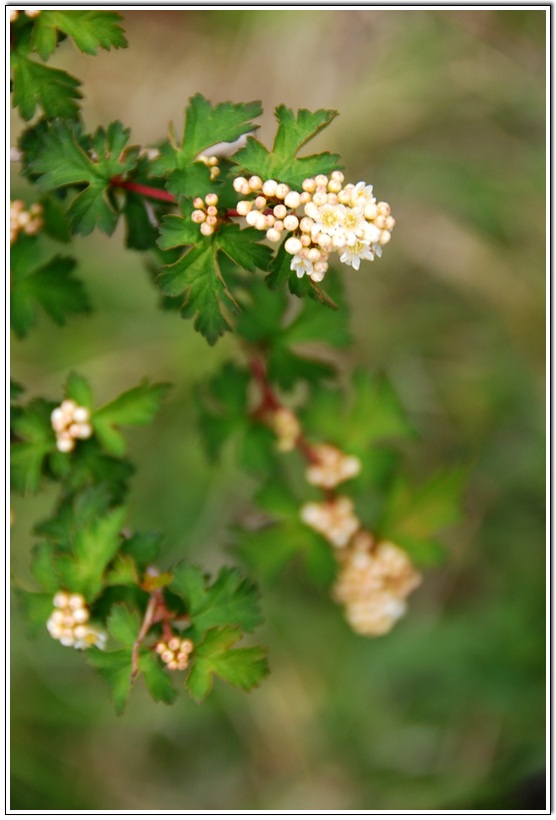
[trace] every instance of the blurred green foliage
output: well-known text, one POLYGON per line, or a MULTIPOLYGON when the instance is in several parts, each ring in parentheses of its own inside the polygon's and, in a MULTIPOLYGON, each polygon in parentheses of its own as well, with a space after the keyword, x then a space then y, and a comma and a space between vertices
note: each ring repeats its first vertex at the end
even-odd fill
MULTIPOLYGON (((259 638, 270 650, 271 676, 251 695, 217 686, 202 708, 182 697, 170 710, 137 690, 127 712, 117 719, 90 670, 45 634, 29 642, 16 607, 12 616, 12 810, 426 809, 538 809, 544 807, 545 707, 544 343, 545 249, 545 12, 540 10, 360 10, 128 11, 123 20, 130 48, 89 60, 65 44, 55 64, 83 79, 85 120, 91 129, 119 118, 132 129, 133 142, 147 144, 165 136, 168 120, 180 121, 187 98, 199 91, 214 101, 262 99, 266 113, 260 137, 268 145, 274 106, 338 109, 341 115, 314 146, 342 154, 348 180, 366 179, 392 206, 398 226, 382 260, 345 273, 355 346, 346 367, 383 368, 401 397, 420 438, 405 446, 415 479, 457 462, 467 464, 469 481, 465 523, 452 531, 449 563, 428 573, 405 618, 388 636, 373 641, 352 635, 334 604, 294 568, 263 586, 265 625, 259 638)), ((216 470, 207 463, 195 424, 194 384, 217 369, 235 348, 227 338, 212 349, 172 311, 160 311, 141 256, 124 252, 119 229, 111 239, 97 235, 76 241, 80 272, 96 312, 58 328, 41 315, 31 336, 12 344, 13 373, 32 395, 59 395, 69 369, 85 372, 101 402, 147 377, 176 384, 156 424, 130 436, 131 453, 140 468, 132 480, 131 513, 138 527, 165 529, 171 561, 186 557, 215 570, 225 561, 230 524, 249 513, 254 482, 240 471, 231 447, 216 470)), ((12 573, 27 579, 33 526, 53 505, 48 491, 35 499, 13 500, 12 573)), ((15 195, 30 195, 16 175, 15 195)))

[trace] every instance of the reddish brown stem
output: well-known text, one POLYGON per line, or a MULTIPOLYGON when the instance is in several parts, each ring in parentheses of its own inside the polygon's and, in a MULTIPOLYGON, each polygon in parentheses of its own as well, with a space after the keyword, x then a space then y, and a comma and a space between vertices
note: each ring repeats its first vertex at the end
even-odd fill
POLYGON ((141 643, 145 638, 151 626, 157 623, 161 623, 163 636, 165 640, 169 640, 173 635, 170 623, 173 620, 181 620, 188 619, 187 615, 179 616, 175 616, 166 606, 161 588, 157 589, 151 593, 145 612, 144 618, 139 632, 133 645, 132 654, 132 666, 130 680, 132 684, 139 671, 139 652, 141 643))
POLYGON ((176 199, 174 195, 164 190, 123 179, 122 177, 115 176, 110 179, 110 184, 115 187, 125 189, 146 197, 176 204, 176 199))
MULTIPOLYGON (((252 359, 249 364, 253 376, 260 388, 262 394, 260 406, 257 409, 255 415, 260 416, 264 419, 267 415, 269 411, 274 412, 284 407, 274 392, 267 378, 266 369, 263 362, 259 359, 252 359)), ((298 437, 295 443, 296 447, 309 462, 314 463, 319 463, 319 459, 311 445, 301 433, 298 437)))
POLYGON ((262 414, 268 410, 274 411, 278 409, 282 406, 272 389, 270 384, 267 379, 266 374, 266 370, 263 362, 258 359, 252 359, 250 363, 250 367, 253 377, 260 387, 262 395, 261 405, 257 411, 262 414))

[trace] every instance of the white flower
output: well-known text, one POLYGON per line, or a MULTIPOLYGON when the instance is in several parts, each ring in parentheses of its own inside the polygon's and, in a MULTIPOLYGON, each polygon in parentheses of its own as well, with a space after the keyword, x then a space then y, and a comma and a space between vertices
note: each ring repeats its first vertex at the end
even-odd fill
POLYGON ((407 553, 391 542, 382 542, 374 547, 370 533, 362 532, 354 538, 351 546, 344 554, 344 562, 333 590, 333 596, 336 601, 344 605, 346 618, 354 630, 360 634, 372 636, 385 634, 406 611, 406 599, 409 594, 421 582, 421 576, 415 569, 407 553))
POLYGON ((374 223, 364 220, 362 227, 363 231, 361 239, 366 242, 372 245, 379 242, 381 235, 381 231, 374 223))
POLYGON ((306 480, 311 484, 329 489, 344 481, 357 475, 361 469, 361 462, 357 457, 348 455, 331 445, 327 444, 314 445, 312 451, 316 461, 306 468, 306 480))
MULTIPOLYGON (((75 641, 74 648, 79 649, 87 649, 93 646, 95 646, 104 651, 106 645, 107 637, 106 633, 105 633, 100 630, 87 626, 84 635, 80 629, 78 633, 83 635, 75 641)), ((75 628, 74 633, 80 628, 75 628)))
POLYGON ((314 203, 308 203, 305 207, 305 212, 307 216, 314 220, 314 224, 312 230, 313 235, 317 235, 323 233, 332 236, 342 231, 345 209, 343 205, 327 203, 319 207, 315 206, 314 203))
POLYGON ((335 547, 339 549, 346 547, 352 537, 360 527, 360 521, 354 513, 353 502, 348 497, 340 496, 329 501, 319 502, 308 502, 301 507, 301 518, 303 522, 320 533, 335 547))
POLYGON ((351 202, 354 207, 358 205, 362 206, 375 201, 373 194, 373 185, 368 185, 363 181, 359 181, 351 190, 351 202))
POLYGON ((314 267, 312 262, 305 256, 301 256, 301 254, 296 254, 293 258, 289 268, 297 273, 298 278, 302 278, 305 275, 312 277, 314 273, 314 267))
POLYGON ((343 208, 341 215, 341 225, 343 233, 345 237, 345 243, 349 246, 354 245, 363 235, 367 225, 362 210, 358 208, 347 208, 343 206, 338 206, 343 208))
POLYGON ((340 261, 351 266, 356 270, 359 270, 361 259, 368 259, 372 261, 374 258, 373 250, 367 242, 357 241, 352 245, 346 245, 340 256, 340 261))

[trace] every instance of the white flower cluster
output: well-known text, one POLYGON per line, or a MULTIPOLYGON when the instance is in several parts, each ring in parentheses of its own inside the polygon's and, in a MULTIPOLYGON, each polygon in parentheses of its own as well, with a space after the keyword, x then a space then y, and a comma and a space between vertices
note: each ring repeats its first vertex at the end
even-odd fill
POLYGON ((354 631, 362 635, 375 636, 385 634, 406 611, 406 599, 409 594, 421 582, 421 576, 415 569, 406 553, 394 544, 389 542, 382 542, 374 546, 370 533, 362 532, 355 538, 352 547, 343 554, 344 562, 333 591, 334 599, 345 607, 346 619, 354 631))
POLYGON ((338 496, 332 499, 321 502, 308 502, 301 507, 301 517, 304 523, 321 533, 336 549, 344 549, 361 526, 359 519, 355 514, 353 502, 347 496, 338 496))
POLYGON ((182 671, 186 669, 189 663, 189 658, 194 646, 191 640, 187 639, 182 640, 178 636, 174 636, 167 641, 161 641, 156 644, 155 649, 168 669, 174 671, 182 671))
POLYGON ((315 460, 306 469, 306 480, 312 485, 330 489, 342 482, 357 475, 361 469, 361 462, 357 457, 347 455, 332 445, 324 444, 311 446, 311 452, 315 460))
POLYGON ((279 407, 272 415, 271 423, 274 432, 278 439, 277 448, 282 452, 289 452, 294 449, 301 433, 301 427, 297 418, 293 412, 285 407, 279 407))
POLYGON ((199 224, 201 233, 205 236, 209 236, 213 234, 218 223, 218 209, 217 211, 218 195, 215 193, 208 193, 204 199, 198 197, 193 200, 194 209, 191 216, 193 222, 199 224))
POLYGON ((344 175, 339 171, 333 171, 330 176, 321 175, 303 180, 301 192, 291 190, 289 186, 271 179, 264 181, 258 176, 236 178, 233 184, 237 193, 255 198, 238 201, 237 213, 245 218, 248 224, 266 233, 266 237, 273 242, 280 242, 284 232, 291 234, 284 243, 285 250, 293 257, 290 267, 300 278, 306 275, 316 282, 322 281, 329 265, 329 255, 334 252, 338 254, 341 262, 358 269, 362 260, 382 255, 382 246, 389 242, 395 222, 387 202, 376 202, 371 185, 362 182, 344 185, 344 175))
POLYGON ((107 637, 105 633, 88 625, 90 614, 84 598, 81 594, 61 591, 54 596, 53 603, 55 608, 47 622, 47 628, 51 636, 65 646, 80 649, 85 649, 95 646, 101 649, 105 648, 107 637))
POLYGON ((209 168, 210 172, 210 177, 211 181, 217 178, 220 174, 220 169, 218 166, 219 161, 218 157, 214 156, 208 156, 201 153, 195 160, 201 162, 209 168))
POLYGON ((35 203, 30 206, 29 210, 25 210, 25 203, 21 200, 16 200, 10 202, 10 244, 14 244, 22 230, 26 235, 35 235, 43 227, 43 209, 41 203, 35 203))
POLYGON ((65 453, 71 452, 75 447, 76 440, 81 439, 87 439, 91 437, 93 430, 90 420, 90 415, 89 410, 85 407, 78 406, 76 402, 71 399, 65 399, 61 405, 53 410, 51 414, 51 423, 56 435, 56 442, 58 450, 65 453))

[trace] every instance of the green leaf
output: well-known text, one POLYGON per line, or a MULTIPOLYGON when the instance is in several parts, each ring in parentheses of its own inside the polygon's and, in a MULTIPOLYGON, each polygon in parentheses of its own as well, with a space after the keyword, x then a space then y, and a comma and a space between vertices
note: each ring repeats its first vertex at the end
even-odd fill
POLYGON ((321 109, 315 112, 311 112, 306 109, 300 109, 296 115, 283 104, 276 108, 275 115, 279 123, 273 147, 273 155, 285 160, 296 154, 309 140, 315 136, 338 115, 338 111, 321 109))
POLYGON ((12 426, 15 439, 11 446, 10 458, 11 462, 11 485, 14 490, 21 493, 36 493, 39 489, 46 457, 55 449, 55 441, 50 420, 52 405, 40 398, 31 402, 24 408, 19 409, 18 414, 13 418, 12 426))
POLYGON ((16 587, 15 592, 17 601, 23 613, 24 617, 30 636, 36 636, 40 634, 47 634, 46 624, 54 609, 53 600, 53 596, 49 593, 41 593, 33 592, 16 587))
POLYGON ((229 627, 220 628, 216 627, 207 632, 202 642, 196 645, 193 654, 191 670, 186 681, 186 687, 189 693, 197 702, 201 702, 208 694, 212 688, 214 675, 217 675, 229 683, 248 691, 258 685, 260 681, 269 671, 265 651, 260 647, 232 649, 231 647, 240 639, 242 634, 240 629, 229 627))
POLYGON ((99 440, 95 436, 87 440, 79 441, 74 451, 69 454, 60 453, 56 450, 49 457, 49 466, 53 474, 64 481, 64 489, 70 492, 80 492, 86 488, 102 485, 108 491, 112 504, 119 504, 127 491, 127 483, 134 470, 133 465, 127 460, 110 456, 103 451, 99 440))
POLYGON ((41 522, 34 528, 34 532, 52 539, 69 551, 76 533, 83 528, 88 528, 100 518, 106 515, 111 504, 111 498, 105 486, 95 486, 86 489, 72 496, 63 498, 51 519, 41 522))
POLYGON ((316 383, 325 378, 329 378, 335 374, 335 368, 328 363, 306 358, 295 354, 278 342, 270 351, 268 359, 268 374, 271 380, 276 381, 280 387, 286 390, 291 390, 298 381, 302 380, 311 383, 316 383))
POLYGON ((240 449, 240 463, 247 471, 265 476, 274 471, 276 467, 277 452, 275 435, 270 429, 260 424, 254 424, 244 423, 243 438, 240 449))
POLYGON ((106 450, 112 455, 121 456, 125 451, 125 441, 120 432, 115 428, 119 425, 129 426, 144 425, 150 423, 160 408, 161 403, 170 388, 170 384, 164 383, 149 384, 146 380, 140 385, 125 392, 95 412, 92 417, 92 422, 95 433, 106 450))
POLYGON ((120 585, 138 585, 139 579, 136 566, 131 555, 122 555, 118 554, 115 558, 106 575, 105 580, 107 585, 117 586, 120 585))
POLYGON ((263 621, 259 607, 257 588, 235 568, 222 568, 214 582, 210 586, 206 586, 206 578, 200 570, 194 567, 178 567, 173 574, 174 578, 170 586, 170 590, 181 596, 185 601, 194 632, 194 636, 200 636, 210 627, 233 624, 241 627, 245 631, 251 631, 263 621))
POLYGON ((220 228, 215 238, 219 248, 241 268, 249 272, 254 272, 258 269, 267 271, 272 257, 272 251, 269 247, 259 244, 262 236, 260 231, 250 227, 242 229, 236 224, 224 224, 220 228))
POLYGON ((386 378, 379 376, 372 378, 366 373, 362 371, 356 371, 353 378, 355 393, 349 416, 349 442, 355 447, 368 445, 382 439, 395 437, 406 438, 414 438, 415 430, 409 422, 403 407, 396 393, 386 378))
POLYGON ((290 562, 295 558, 298 553, 299 546, 291 537, 292 533, 283 524, 269 523, 254 531, 238 530, 236 549, 237 553, 253 573, 264 582, 272 583, 290 562))
POLYGON ((163 537, 161 533, 153 531, 146 531, 136 533, 129 538, 125 540, 122 546, 122 552, 129 554, 140 568, 144 569, 150 564, 154 562, 158 556, 160 549, 160 545, 163 537))
POLYGON ((10 401, 15 402, 24 391, 24 387, 20 384, 14 380, 10 379, 10 401))
POLYGON ((135 250, 145 251, 153 247, 157 239, 158 233, 157 227, 153 224, 149 209, 151 207, 141 195, 126 190, 125 195, 126 199, 123 208, 123 214, 125 219, 126 229, 126 247, 135 250))
POLYGON ((36 321, 36 308, 41 307, 57 325, 64 325, 69 313, 88 313, 91 309, 89 300, 81 281, 71 274, 77 263, 74 259, 57 255, 45 264, 35 269, 24 272, 17 267, 12 268, 12 281, 10 295, 10 314, 12 327, 17 336, 24 337, 36 321))
POLYGON ((345 451, 356 454, 361 453, 382 440, 392 438, 413 438, 415 433, 394 390, 383 376, 373 376, 363 371, 357 371, 352 378, 352 389, 347 404, 341 391, 335 388, 314 387, 310 410, 302 413, 302 423, 312 437, 335 443, 345 451))
POLYGON ((45 10, 41 12, 34 23, 31 39, 31 48, 39 53, 44 61, 54 52, 57 45, 58 31, 72 38, 78 49, 90 55, 95 55, 99 47, 105 49, 127 47, 127 42, 123 30, 119 24, 122 18, 119 14, 114 12, 88 10, 82 11, 75 10, 69 11, 58 10, 54 11, 45 10))
POLYGON ((31 564, 31 571, 33 576, 43 591, 47 592, 52 596, 59 590, 59 583, 52 558, 52 546, 46 543, 42 543, 34 546, 31 564))
POLYGON ((127 649, 123 649, 112 652, 104 652, 95 647, 91 647, 86 653, 88 662, 97 670, 109 686, 117 714, 123 714, 131 686, 131 652, 127 649))
POLYGON ((205 243, 192 248, 174 264, 164 268, 157 280, 160 288, 165 295, 173 296, 184 295, 181 311, 185 318, 194 317, 194 326, 212 346, 224 332, 231 329, 224 315, 224 310, 235 312, 237 308, 232 296, 228 291, 219 269, 216 259, 216 247, 211 243, 205 243))
POLYGON ((141 653, 139 663, 139 668, 145 677, 145 681, 150 693, 155 701, 161 701, 165 703, 170 704, 174 702, 177 696, 177 692, 174 688, 167 673, 161 668, 160 663, 154 655, 150 652, 141 653))
POLYGON ((270 290, 265 283, 256 278, 249 282, 248 300, 242 304, 242 311, 236 321, 236 331, 241 338, 251 343, 270 348, 279 343, 284 330, 284 313, 291 307, 285 290, 270 290))
POLYGON ((223 276, 221 266, 222 254, 243 269, 252 273, 258 268, 268 269, 272 255, 271 249, 258 243, 262 234, 251 227, 241 230, 237 224, 222 224, 210 240, 204 239, 188 214, 184 211, 182 216, 166 216, 158 244, 164 251, 184 245, 189 246, 185 254, 173 264, 164 267, 157 281, 162 292, 168 296, 186 296, 181 310, 184 317, 196 316, 194 325, 213 345, 225 331, 230 329, 224 311, 238 312, 238 305, 228 288, 223 276))
MULTIPOLYGON (((169 174, 166 184, 166 189, 177 198, 187 196, 190 200, 198 196, 204 197, 209 193, 214 192, 216 188, 220 189, 220 183, 216 183, 210 179, 210 171, 204 163, 194 162, 182 168, 177 168, 169 174)), ((181 161, 176 157, 176 163, 181 161)))
POLYGON ((73 232, 88 235, 97 226, 110 235, 117 224, 118 212, 113 200, 110 182, 112 177, 125 175, 136 166, 138 159, 138 148, 126 148, 130 132, 117 121, 110 124, 106 130, 99 127, 88 143, 81 141, 77 124, 61 121, 53 122, 43 138, 41 149, 29 164, 30 171, 38 176, 37 183, 41 190, 52 190, 69 186, 85 187, 73 197, 66 212, 73 232))
POLYGON ((87 601, 92 601, 101 591, 103 584, 103 576, 108 565, 118 551, 121 540, 120 532, 126 516, 126 510, 122 508, 117 508, 86 529, 79 530, 76 534, 74 539, 72 556, 59 556, 56 562, 56 568, 65 586, 73 591, 82 593, 87 601))
POLYGON ((95 421, 102 419, 112 424, 127 425, 142 425, 150 423, 160 408, 161 403, 167 394, 171 386, 169 383, 161 383, 149 384, 148 380, 144 380, 141 384, 125 392, 95 412, 94 417, 95 421))
POLYGON ((327 174, 339 167, 339 156, 327 152, 302 158, 295 157, 299 150, 313 137, 333 120, 337 112, 323 109, 313 112, 301 108, 296 115, 291 110, 280 104, 275 110, 278 126, 272 153, 253 137, 248 137, 247 146, 236 153, 233 158, 247 173, 259 175, 263 179, 274 179, 286 183, 295 189, 300 190, 304 179, 320 173, 327 174))
POLYGON ((45 116, 49 118, 67 118, 72 119, 78 116, 79 108, 77 101, 82 97, 79 91, 80 82, 64 71, 43 65, 28 58, 24 52, 16 50, 11 55, 11 64, 13 76, 13 94, 12 103, 13 107, 18 108, 21 116, 24 120, 30 120, 34 115, 37 108, 42 108, 45 116))
POLYGON ((390 497, 380 525, 381 535, 410 549, 413 542, 429 541, 436 532, 459 521, 462 515, 461 502, 464 479, 464 473, 460 468, 434 477, 418 490, 413 490, 404 478, 400 477, 390 497))
POLYGON ((160 230, 160 234, 157 244, 161 249, 166 250, 173 248, 197 243, 200 238, 199 226, 190 219, 190 214, 183 214, 182 216, 176 215, 167 215, 163 218, 163 222, 160 230))
POLYGON ((284 249, 286 238, 276 253, 269 267, 269 273, 266 278, 266 282, 269 288, 274 289, 278 289, 291 280, 292 275, 297 276, 291 269, 292 256, 284 249))
POLYGON ((43 196, 40 200, 43 210, 44 232, 54 239, 61 242, 68 242, 71 236, 67 220, 61 203, 55 194, 51 196, 43 196))
POLYGON ((219 455, 222 447, 228 438, 237 433, 245 432, 248 425, 247 418, 247 393, 250 380, 249 372, 245 369, 238 367, 230 362, 226 362, 221 369, 210 381, 202 392, 199 390, 197 396, 200 410, 199 425, 205 447, 210 459, 215 460, 219 455))
POLYGON ((268 517, 267 522, 253 530, 236 530, 236 550, 254 573, 271 583, 290 561, 297 559, 301 562, 310 578, 318 585, 329 585, 333 580, 337 571, 337 563, 329 544, 322 536, 304 524, 300 516, 302 502, 292 488, 287 477, 275 472, 272 481, 267 481, 255 494, 255 503, 268 517))
POLYGON ((67 378, 65 386, 65 393, 68 398, 73 400, 80 406, 91 409, 93 404, 93 397, 91 388, 87 380, 83 377, 75 372, 71 372, 67 378))
POLYGON ((318 585, 329 585, 333 580, 337 571, 337 565, 329 545, 323 537, 303 524, 299 517, 300 502, 290 518, 268 524, 254 531, 239 531, 237 551, 251 570, 268 583, 274 581, 281 571, 294 559, 300 559, 309 577, 318 585))
POLYGON ((129 611, 126 606, 121 603, 113 607, 107 621, 107 628, 110 635, 119 643, 126 647, 131 648, 137 639, 140 627, 140 622, 137 613, 129 611))
POLYGON ((301 345, 318 341, 340 347, 348 343, 351 338, 347 328, 348 312, 340 279, 335 271, 330 271, 331 292, 338 304, 338 309, 333 311, 313 300, 296 300, 293 306, 284 291, 270 290, 265 283, 255 280, 249 283, 249 301, 242 305, 242 312, 236 321, 236 331, 243 339, 267 349, 267 363, 269 379, 288 391, 301 379, 312 383, 334 375, 335 370, 328 362, 317 359, 319 352, 314 349, 306 354, 301 345), (298 308, 292 316, 292 307, 298 308))
POLYGON ((329 269, 326 276, 327 291, 337 306, 337 310, 331 310, 321 303, 310 299, 304 299, 299 313, 284 330, 284 344, 293 345, 307 342, 322 341, 337 347, 344 347, 350 344, 352 340, 348 327, 350 312, 345 298, 342 280, 338 273, 333 269, 329 269))
POLYGON ((155 173, 173 171, 177 168, 182 170, 207 148, 219 142, 232 142, 255 128, 252 119, 259 116, 263 112, 259 101, 242 104, 225 102, 214 105, 201 94, 197 94, 190 99, 185 115, 185 122, 181 145, 172 145, 153 166, 155 173))

